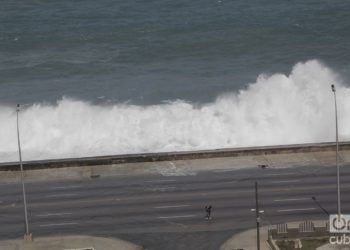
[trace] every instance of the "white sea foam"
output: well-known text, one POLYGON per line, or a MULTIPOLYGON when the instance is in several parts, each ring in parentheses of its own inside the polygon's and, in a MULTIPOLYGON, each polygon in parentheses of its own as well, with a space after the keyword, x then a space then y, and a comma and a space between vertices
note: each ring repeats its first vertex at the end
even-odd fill
MULTIPOLYGON (((245 89, 235 93, 227 93, 217 98, 215 102, 202 105, 196 105, 180 100, 154 106, 141 106, 122 104, 100 106, 81 101, 64 98, 55 105, 36 104, 26 108, 20 114, 21 141, 24 160, 69 157, 91 156, 109 154, 207 149, 243 146, 274 145, 330 141, 334 141, 334 102, 330 84, 335 83, 337 90, 340 140, 350 140, 350 89, 343 85, 336 74, 331 70, 317 61, 313 60, 295 65, 290 75, 276 74, 269 76, 262 75, 245 89)), ((16 123, 16 115, 14 107, 0 106, 0 162, 17 160, 16 123)))

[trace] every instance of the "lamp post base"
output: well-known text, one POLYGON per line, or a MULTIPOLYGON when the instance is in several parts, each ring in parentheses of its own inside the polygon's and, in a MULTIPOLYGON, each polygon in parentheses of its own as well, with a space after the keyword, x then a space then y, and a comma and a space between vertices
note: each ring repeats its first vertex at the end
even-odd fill
POLYGON ((33 238, 31 233, 27 234, 24 234, 24 241, 27 242, 33 242, 33 238))

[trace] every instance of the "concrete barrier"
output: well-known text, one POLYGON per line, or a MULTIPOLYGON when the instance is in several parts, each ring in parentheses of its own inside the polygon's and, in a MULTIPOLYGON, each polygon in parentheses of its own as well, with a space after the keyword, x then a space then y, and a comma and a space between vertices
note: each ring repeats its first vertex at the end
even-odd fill
MULTIPOLYGON (((175 152, 153 153, 118 155, 77 158, 57 159, 33 161, 25 161, 23 164, 25 170, 32 170, 58 168, 96 166, 105 166, 119 164, 168 161, 174 161, 200 159, 216 158, 231 157, 242 158, 258 156, 265 156, 269 155, 272 161, 288 161, 288 157, 282 156, 287 154, 308 153, 314 153, 321 152, 318 157, 327 157, 326 151, 335 151, 335 143, 317 143, 313 144, 304 144, 275 146, 257 147, 241 148, 231 148, 210 150, 175 152)), ((18 162, 10 162, 8 163, 0 163, 0 171, 19 171, 19 166, 18 162)), ((340 151, 346 151, 350 150, 350 142, 342 142, 340 145, 340 151)), ((350 155, 347 154, 343 156, 350 160, 350 155)), ((332 158, 334 153, 328 154, 332 158)))
MULTIPOLYGON (((76 180, 115 176, 157 175, 170 176, 174 176, 195 175, 202 171, 231 171, 235 169, 252 168, 281 168, 299 166, 299 167, 318 166, 330 166, 335 165, 335 155, 334 144, 329 144, 324 143, 320 144, 295 145, 278 147, 269 147, 238 149, 228 149, 191 152, 181 152, 138 155, 111 156, 55 160, 25 162, 24 167, 26 181, 32 182, 37 181, 60 180, 76 180)), ((12 183, 20 181, 19 163, 5 163, 0 165, 0 180, 4 183, 12 183)), ((350 143, 342 143, 339 155, 339 162, 341 165, 350 164, 350 143)))

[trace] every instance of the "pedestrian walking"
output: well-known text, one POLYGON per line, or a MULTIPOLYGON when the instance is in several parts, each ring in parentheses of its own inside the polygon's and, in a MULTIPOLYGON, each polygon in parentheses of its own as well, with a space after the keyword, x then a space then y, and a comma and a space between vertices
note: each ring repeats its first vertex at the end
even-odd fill
POLYGON ((211 205, 207 205, 206 207, 205 205, 206 216, 204 217, 208 220, 211 219, 211 214, 212 206, 211 205))

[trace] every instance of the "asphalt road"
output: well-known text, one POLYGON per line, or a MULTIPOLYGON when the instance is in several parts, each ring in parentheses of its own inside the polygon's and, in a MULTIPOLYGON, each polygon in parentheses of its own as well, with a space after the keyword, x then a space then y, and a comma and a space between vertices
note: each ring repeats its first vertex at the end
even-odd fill
MULTIPOLYGON (((184 176, 169 176, 155 175, 132 177, 124 176, 75 181, 52 181, 36 183, 26 183, 30 228, 34 236, 74 234, 84 234, 116 237, 134 242, 151 250, 178 249, 218 249, 221 244, 235 233, 255 226, 255 214, 250 210, 255 207, 254 182, 258 180, 261 208, 265 211, 262 217, 262 223, 266 225, 281 222, 311 219, 328 219, 327 215, 314 202, 311 197, 315 197, 323 207, 331 213, 336 213, 336 170, 334 166, 311 166, 307 167, 254 169, 213 171, 184 176), (209 204, 213 206, 213 219, 209 221, 204 220, 205 213, 204 206, 209 204)), ((20 184, 0 184, 0 240, 22 237, 24 230, 23 208, 20 184)), ((350 190, 350 166, 341 166, 342 194, 342 210, 344 214, 350 211, 350 198, 347 194, 350 190)))

